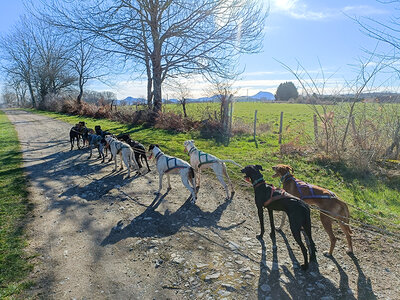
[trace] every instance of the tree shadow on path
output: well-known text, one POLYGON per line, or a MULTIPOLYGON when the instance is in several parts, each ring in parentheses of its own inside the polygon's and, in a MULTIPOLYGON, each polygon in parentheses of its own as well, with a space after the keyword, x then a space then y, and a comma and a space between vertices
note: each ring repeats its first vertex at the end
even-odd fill
POLYGON ((206 228, 213 227, 223 230, 228 230, 242 224, 244 221, 238 224, 227 227, 219 226, 218 223, 221 218, 223 212, 233 200, 227 200, 221 204, 212 212, 203 212, 197 205, 190 202, 191 198, 190 196, 183 205, 176 211, 172 213, 167 209, 163 215, 156 210, 168 193, 161 195, 157 195, 156 197, 143 213, 133 219, 125 228, 121 221, 114 227, 111 230, 108 236, 102 241, 101 245, 104 246, 116 243, 127 238, 134 237, 164 237, 176 234, 183 226, 198 227, 202 227, 206 228))

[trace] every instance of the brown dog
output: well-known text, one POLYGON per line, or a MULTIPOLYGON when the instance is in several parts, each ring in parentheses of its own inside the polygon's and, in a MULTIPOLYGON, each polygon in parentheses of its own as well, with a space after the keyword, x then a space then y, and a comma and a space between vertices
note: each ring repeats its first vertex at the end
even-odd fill
MULTIPOLYGON (((292 167, 288 165, 279 164, 271 168, 275 171, 274 177, 280 177, 284 190, 293 195, 298 197, 308 204, 311 205, 315 205, 321 209, 320 219, 326 232, 328 233, 330 240, 330 249, 328 254, 331 256, 333 252, 336 242, 336 238, 334 235, 332 228, 332 218, 337 219, 339 224, 346 236, 348 247, 347 253, 349 254, 353 253, 351 235, 352 231, 348 225, 349 219, 349 213, 348 206, 335 195, 335 194, 328 190, 318 186, 308 184, 297 179, 292 175, 293 169, 292 167)), ((280 227, 284 224, 284 214, 282 217, 282 223, 280 227)))

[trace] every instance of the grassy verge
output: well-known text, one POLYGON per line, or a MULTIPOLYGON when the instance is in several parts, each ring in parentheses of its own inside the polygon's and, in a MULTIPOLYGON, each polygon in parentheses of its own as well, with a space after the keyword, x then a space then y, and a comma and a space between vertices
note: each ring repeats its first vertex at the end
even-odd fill
MULTIPOLYGON (((271 166, 280 163, 291 164, 294 168, 296 177, 314 184, 322 186, 332 190, 345 201, 383 219, 375 218, 358 210, 350 208, 352 216, 358 220, 370 224, 379 225, 389 230, 396 231, 399 235, 400 215, 400 177, 388 178, 378 178, 372 174, 361 174, 342 164, 335 164, 328 161, 320 161, 311 157, 295 156, 279 156, 279 150, 277 134, 271 133, 258 136, 258 149, 250 136, 233 137, 229 146, 221 145, 210 139, 201 139, 196 132, 188 133, 178 133, 151 128, 138 127, 102 119, 95 119, 50 112, 38 111, 32 111, 73 124, 81 120, 87 121, 87 126, 93 128, 97 125, 116 134, 124 132, 130 134, 132 138, 141 142, 146 146, 152 143, 156 143, 160 145, 164 152, 188 160, 188 156, 183 151, 183 142, 188 139, 195 139, 198 148, 224 159, 232 159, 242 165, 251 164, 261 164, 264 168, 265 180, 279 187, 279 179, 271 177, 273 173, 271 166)), ((229 164, 230 176, 235 179, 237 183, 241 183, 241 175, 238 168, 233 165, 229 164)), ((298 118, 298 113, 294 113, 292 118, 298 118)), ((273 113, 280 110, 278 106, 273 113)), ((286 120, 290 121, 290 114, 286 120)), ((66 140, 69 134, 66 132, 66 140)))
POLYGON ((31 284, 23 281, 32 268, 25 256, 24 249, 25 243, 23 230, 24 228, 24 219, 29 209, 29 205, 27 198, 26 183, 22 167, 22 157, 16 131, 4 113, 0 110, 0 212, 0 299, 11 297, 18 294, 31 284))

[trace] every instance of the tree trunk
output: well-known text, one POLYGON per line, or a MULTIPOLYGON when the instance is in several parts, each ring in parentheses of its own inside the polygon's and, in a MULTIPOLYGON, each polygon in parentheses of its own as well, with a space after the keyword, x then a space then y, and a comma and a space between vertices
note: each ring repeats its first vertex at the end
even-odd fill
POLYGON ((161 112, 162 106, 162 89, 161 91, 162 83, 162 77, 161 56, 161 52, 160 45, 155 45, 155 48, 152 57, 152 69, 153 75, 152 73, 153 83, 153 94, 152 92, 153 100, 153 111, 157 113, 161 112))
POLYGON ((28 87, 31 98, 32 106, 34 108, 36 108, 36 100, 34 95, 33 88, 30 82, 28 82, 28 87))
POLYGON ((79 80, 79 93, 77 99, 77 104, 80 106, 82 104, 83 88, 83 84, 81 82, 81 77, 79 80))
POLYGON ((187 118, 186 105, 186 100, 187 99, 183 98, 182 105, 184 116, 184 118, 187 118))
POLYGON ((148 74, 147 91, 147 104, 149 109, 152 109, 153 105, 153 99, 152 86, 152 82, 151 73, 150 75, 148 74))

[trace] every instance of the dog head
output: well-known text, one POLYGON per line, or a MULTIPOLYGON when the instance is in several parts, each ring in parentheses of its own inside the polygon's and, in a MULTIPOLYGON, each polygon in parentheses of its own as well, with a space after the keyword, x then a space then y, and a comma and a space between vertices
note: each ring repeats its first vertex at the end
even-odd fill
POLYGON ((85 127, 86 126, 84 121, 79 121, 79 124, 81 127, 85 127))
POLYGON ((113 139, 111 135, 106 135, 104 138, 104 139, 108 146, 108 143, 109 145, 112 140, 113 139))
POLYGON ((130 138, 129 134, 119 134, 117 137, 117 139, 127 142, 130 138))
POLYGON ((249 165, 247 166, 241 170, 242 171, 240 172, 245 174, 244 179, 247 181, 252 183, 253 182, 263 177, 263 176, 260 171, 263 171, 263 169, 261 165, 249 165))
POLYGON ((277 165, 272 167, 272 169, 275 173, 276 174, 272 175, 273 178, 277 177, 281 177, 287 175, 285 174, 289 174, 291 175, 293 171, 293 168, 289 165, 279 164, 277 165))
POLYGON ((194 141, 192 140, 188 140, 184 142, 184 147, 185 147, 184 151, 187 152, 194 147, 194 141))
POLYGON ((152 144, 149 146, 149 150, 147 150, 151 153, 149 157, 147 158, 150 159, 151 159, 153 155, 153 154, 157 154, 153 152, 155 151, 153 150, 158 149, 160 152, 160 148, 158 144, 152 144))

